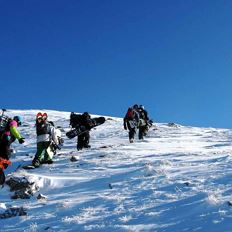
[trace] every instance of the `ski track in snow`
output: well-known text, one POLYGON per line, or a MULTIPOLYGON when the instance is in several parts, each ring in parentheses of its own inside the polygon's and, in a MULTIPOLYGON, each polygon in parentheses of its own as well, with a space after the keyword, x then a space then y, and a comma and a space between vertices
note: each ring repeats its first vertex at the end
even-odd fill
POLYGON ((1 204, 8 206, 25 206, 29 215, 1 220, 0 231, 137 231, 178 232, 202 231, 221 232, 231 231, 232 225, 232 208, 225 203, 232 200, 232 177, 231 146, 232 130, 225 129, 203 128, 180 126, 176 128, 170 127, 165 124, 157 124, 157 130, 151 129, 144 141, 137 141, 133 145, 128 142, 128 132, 123 130, 122 119, 118 118, 112 118, 102 125, 91 131, 90 150, 76 151, 76 139, 68 140, 65 135, 69 125, 69 112, 48 111, 49 120, 55 121, 55 125, 64 128, 63 135, 65 142, 63 147, 54 158, 54 163, 50 165, 44 165, 38 169, 28 170, 20 169, 19 165, 30 163, 36 151, 34 119, 38 110, 21 111, 13 110, 7 113, 11 115, 19 114, 25 117, 25 125, 18 129, 26 139, 26 145, 12 144, 16 151, 12 159, 13 165, 9 167, 7 171, 8 175, 25 176, 37 183, 40 188, 39 193, 46 195, 46 200, 36 200, 37 193, 30 200, 14 200, 10 198, 12 194, 7 186, 1 189, 1 204), (80 157, 76 163, 69 160, 72 156, 80 157))

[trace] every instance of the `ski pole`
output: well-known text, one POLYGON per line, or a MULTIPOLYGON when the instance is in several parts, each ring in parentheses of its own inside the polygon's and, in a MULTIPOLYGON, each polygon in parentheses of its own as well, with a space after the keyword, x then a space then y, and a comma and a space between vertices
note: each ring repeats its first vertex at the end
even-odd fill
POLYGON ((5 111, 6 111, 6 109, 2 109, 2 115, 0 116, 3 116, 5 111))

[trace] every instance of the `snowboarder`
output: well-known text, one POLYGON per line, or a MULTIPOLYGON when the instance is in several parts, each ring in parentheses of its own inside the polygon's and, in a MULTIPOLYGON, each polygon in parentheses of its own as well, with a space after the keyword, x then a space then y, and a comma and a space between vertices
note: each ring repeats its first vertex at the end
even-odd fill
POLYGON ((79 122, 78 127, 80 127, 83 132, 79 135, 78 134, 77 143, 77 150, 82 150, 84 148, 90 148, 91 146, 89 144, 90 135, 91 123, 91 117, 89 113, 88 112, 84 112, 81 116, 79 122))
POLYGON ((84 114, 77 114, 73 112, 71 112, 70 117, 70 125, 72 129, 66 133, 66 136, 70 139, 71 139, 77 136, 77 150, 81 150, 84 148, 90 148, 89 142, 90 136, 90 130, 93 128, 98 126, 102 124, 106 121, 105 117, 99 117, 91 118, 90 114, 87 112, 82 113, 84 114))
MULTIPOLYGON (((21 125, 23 122, 23 118, 20 116, 14 116, 13 119, 10 118, 6 116, 4 116, 4 118, 6 122, 4 127, 5 128, 1 127, 0 136, 0 176, 1 182, 0 184, 3 184, 5 180, 4 169, 6 169, 10 163, 9 158, 10 160, 11 151, 10 147, 13 142, 17 139, 20 144, 22 144, 26 141, 25 140, 21 135, 17 129, 17 127, 21 125)), ((2 125, 3 114, 1 117, 1 123, 2 125)))
POLYGON ((136 103, 133 107, 129 107, 126 114, 124 118, 124 129, 127 130, 128 128, 129 132, 129 139, 130 143, 133 143, 134 141, 134 137, 136 133, 138 125, 139 119, 139 115, 137 111, 138 107, 138 106, 136 103))
POLYGON ((149 124, 150 120, 149 119, 148 114, 143 105, 140 105, 137 109, 138 114, 139 112, 139 121, 138 125, 139 131, 138 136, 139 140, 142 140, 147 134, 149 128, 149 124))
POLYGON ((53 122, 49 121, 47 121, 47 117, 48 117, 47 113, 43 113, 39 112, 36 117, 36 124, 37 144, 37 151, 35 156, 32 162, 33 167, 38 167, 42 164, 46 163, 49 164, 53 163, 53 157, 57 149, 60 149, 60 146, 62 142, 63 142, 61 138, 59 139, 60 135, 57 134, 57 130, 55 127, 53 122))

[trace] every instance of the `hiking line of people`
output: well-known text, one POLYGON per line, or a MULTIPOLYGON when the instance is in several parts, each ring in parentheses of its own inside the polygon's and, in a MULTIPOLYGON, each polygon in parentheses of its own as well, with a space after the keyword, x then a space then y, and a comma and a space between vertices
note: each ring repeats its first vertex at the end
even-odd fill
MULTIPOLYGON (((36 168, 43 164, 49 164, 53 163, 53 158, 57 150, 60 149, 64 142, 61 136, 61 132, 54 124, 54 122, 48 120, 48 115, 45 113, 38 112, 35 120, 37 147, 36 153, 32 161, 32 165, 29 165, 28 168, 36 168)), ((17 128, 23 124, 23 117, 19 116, 14 116, 13 119, 3 114, 5 111, 3 108, 0 118, 0 186, 5 182, 5 177, 4 170, 11 164, 10 160, 11 152, 11 144, 17 140, 21 144, 25 143, 25 138, 21 136, 21 135, 17 128)), ((71 112, 70 117, 70 124, 71 130, 66 133, 66 136, 70 139, 77 137, 77 151, 81 150, 84 148, 90 148, 89 142, 90 138, 90 131, 91 129, 104 123, 106 118, 100 117, 91 118, 91 116, 87 111, 82 114, 71 112)), ((133 143, 137 129, 139 129, 139 140, 143 139, 152 123, 148 116, 147 112, 142 105, 138 106, 137 104, 129 108, 124 119, 124 129, 129 131, 129 141, 133 143)))
POLYGON ((140 140, 144 139, 144 136, 146 136, 149 129, 152 125, 153 121, 150 119, 149 118, 148 113, 145 109, 143 105, 140 105, 136 104, 132 107, 129 107, 123 121, 124 123, 124 129, 127 130, 128 128, 129 132, 129 139, 130 143, 133 143, 135 138, 135 135, 138 128, 138 139, 140 140))

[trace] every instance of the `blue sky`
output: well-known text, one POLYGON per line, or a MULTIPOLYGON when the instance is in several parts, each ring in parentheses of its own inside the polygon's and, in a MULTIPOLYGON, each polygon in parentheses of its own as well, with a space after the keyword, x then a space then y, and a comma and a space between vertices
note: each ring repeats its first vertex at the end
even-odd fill
POLYGON ((151 116, 156 122, 174 122, 187 125, 221 127, 232 128, 232 20, 232 2, 228 0, 148 0, 144 1, 138 0, 53 0, 0 0, 0 64, 1 94, 0 106, 13 109, 51 109, 82 112, 87 110, 91 113, 123 117, 127 108, 136 103, 145 105, 151 116))

